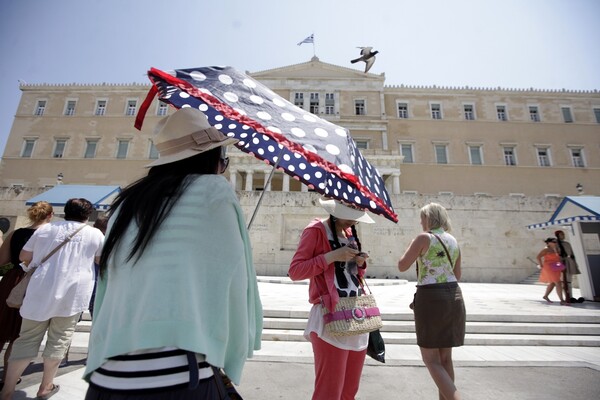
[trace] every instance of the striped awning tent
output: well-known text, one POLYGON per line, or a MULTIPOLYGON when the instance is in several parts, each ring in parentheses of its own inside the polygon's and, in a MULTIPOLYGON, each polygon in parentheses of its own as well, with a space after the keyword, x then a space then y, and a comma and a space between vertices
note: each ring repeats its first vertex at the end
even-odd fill
POLYGON ((538 223, 527 225, 527 229, 544 229, 548 227, 562 225, 569 225, 576 221, 585 222, 600 222, 600 197, 594 196, 567 196, 562 201, 550 219, 546 222, 538 223))

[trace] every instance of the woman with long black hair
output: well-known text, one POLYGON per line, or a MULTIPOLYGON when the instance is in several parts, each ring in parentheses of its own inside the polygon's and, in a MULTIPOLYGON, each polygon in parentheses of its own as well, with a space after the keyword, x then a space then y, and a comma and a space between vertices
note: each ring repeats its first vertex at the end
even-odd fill
POLYGON ((160 154, 159 159, 151 163, 148 175, 126 188, 111 206, 109 224, 100 263, 100 273, 94 309, 94 325, 91 333, 85 377, 90 383, 86 399, 220 399, 225 397, 219 369, 223 369, 235 383, 239 383, 245 361, 261 346, 262 312, 249 238, 242 211, 231 185, 222 175, 228 163, 224 146, 236 142, 209 125, 205 115, 197 109, 184 108, 161 120, 156 127, 156 146, 160 154))

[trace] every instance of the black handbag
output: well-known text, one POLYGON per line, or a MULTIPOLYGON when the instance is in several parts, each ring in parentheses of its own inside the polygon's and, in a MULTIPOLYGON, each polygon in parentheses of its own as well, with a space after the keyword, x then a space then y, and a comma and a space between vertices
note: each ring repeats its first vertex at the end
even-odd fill
POLYGON ((368 355, 375 360, 385 364, 385 344, 379 329, 369 333, 369 341, 367 349, 367 355, 368 355))

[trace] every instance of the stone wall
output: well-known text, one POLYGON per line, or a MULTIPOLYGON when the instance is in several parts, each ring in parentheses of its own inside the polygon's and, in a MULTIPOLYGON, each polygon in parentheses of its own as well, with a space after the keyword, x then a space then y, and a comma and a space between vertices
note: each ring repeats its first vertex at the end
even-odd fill
MULTIPOLYGON (((543 238, 553 234, 549 231, 528 231, 526 225, 548 220, 560 202, 560 198, 500 196, 496 197, 463 196, 449 195, 430 196, 414 194, 391 195, 399 220, 397 224, 378 216, 374 217, 376 224, 359 224, 358 231, 364 250, 370 254, 369 271, 368 275, 380 278, 395 277, 415 281, 415 268, 401 274, 396 267, 398 259, 421 229, 418 214, 420 207, 430 202, 437 202, 447 207, 452 220, 453 232, 461 246, 462 254, 463 282, 518 283, 536 271, 536 265, 531 261, 543 247, 543 238)), ((326 216, 318 202, 319 194, 307 192, 266 192, 250 231, 254 252, 254 260, 258 275, 285 276, 303 229, 312 218, 326 216)), ((25 225, 25 201, 43 191, 25 188, 18 196, 11 188, 0 188, 0 217, 8 217, 13 228, 25 225)), ((251 192, 239 191, 238 196, 249 222, 259 200, 261 192, 251 192)), ((225 243, 222 251, 226 251, 225 243)))

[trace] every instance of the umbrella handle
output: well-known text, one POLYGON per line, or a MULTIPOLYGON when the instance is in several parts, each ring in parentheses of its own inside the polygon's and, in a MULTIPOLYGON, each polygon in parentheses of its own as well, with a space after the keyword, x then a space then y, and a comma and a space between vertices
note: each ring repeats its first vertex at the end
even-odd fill
POLYGON ((251 230, 250 229, 255 218, 259 208, 262 202, 265 191, 266 193, 266 188, 268 188, 275 171, 276 170, 278 166, 282 156, 285 149, 283 146, 277 158, 277 160, 272 169, 267 180, 265 187, 262 192, 249 223, 247 227, 247 230, 251 230))

